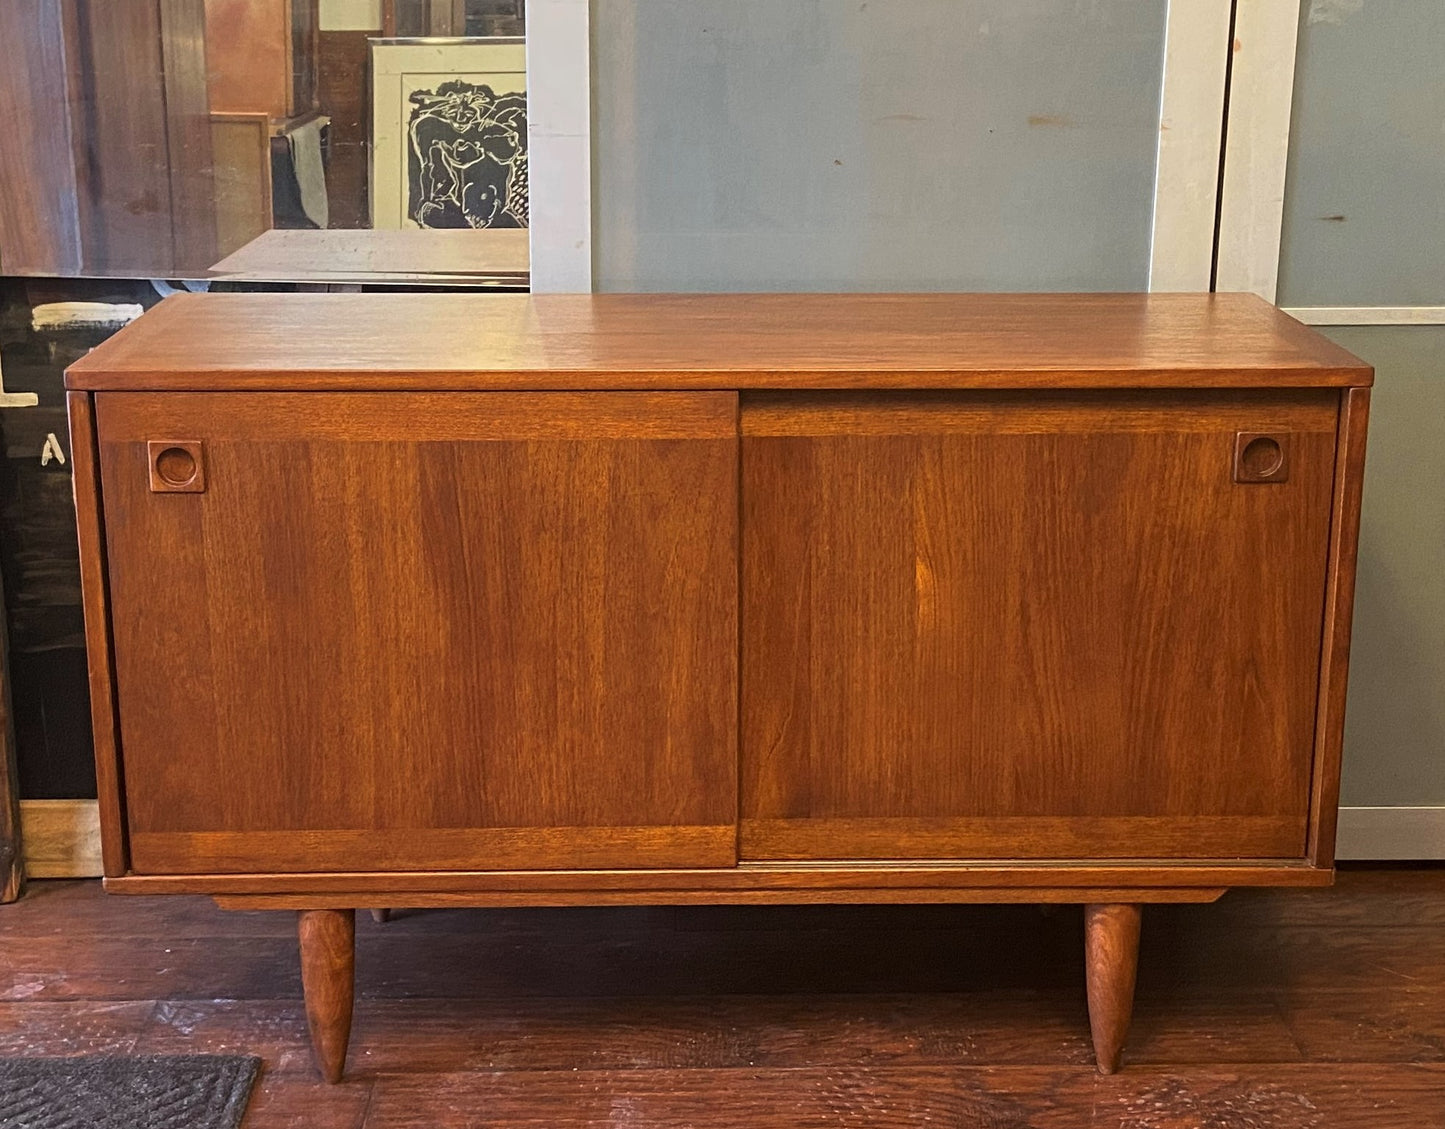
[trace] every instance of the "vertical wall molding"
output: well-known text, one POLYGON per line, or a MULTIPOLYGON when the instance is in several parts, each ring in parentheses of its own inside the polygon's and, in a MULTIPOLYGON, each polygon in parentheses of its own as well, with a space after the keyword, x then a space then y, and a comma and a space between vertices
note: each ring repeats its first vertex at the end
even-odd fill
POLYGON ((1276 295, 1300 5, 1300 0, 1237 0, 1221 195, 1215 289, 1222 291, 1252 291, 1273 302, 1276 295))
POLYGON ((1153 221, 1149 286, 1150 291, 1208 291, 1213 267, 1216 214, 1227 75, 1232 0, 1171 0, 1168 8, 1153 221))
POLYGON ((526 13, 531 270, 532 292, 589 292, 592 287, 590 134, 590 37, 588 0, 529 0, 526 13))

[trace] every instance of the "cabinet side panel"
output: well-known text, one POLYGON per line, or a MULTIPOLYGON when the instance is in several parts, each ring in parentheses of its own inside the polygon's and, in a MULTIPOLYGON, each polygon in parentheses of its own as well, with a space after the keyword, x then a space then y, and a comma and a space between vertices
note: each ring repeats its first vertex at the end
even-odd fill
POLYGON ((1348 667, 1370 395, 1369 388, 1354 388, 1342 393, 1334 485, 1334 498, 1323 633, 1321 673, 1317 720, 1309 856, 1317 867, 1333 866, 1337 825, 1348 667))
POLYGON ((92 394, 74 391, 67 393, 72 457, 72 475, 77 522, 90 699, 101 826, 104 873, 108 878, 124 874, 128 867, 118 725, 115 705, 101 488, 92 394))
POLYGON ((1304 858, 1338 399, 1324 392, 1144 394, 748 397, 743 404, 743 606, 742 854, 744 858, 1028 857, 1304 858), (1248 478, 1277 471, 1237 461, 1250 435, 1284 449, 1288 473, 1266 482, 1248 478))

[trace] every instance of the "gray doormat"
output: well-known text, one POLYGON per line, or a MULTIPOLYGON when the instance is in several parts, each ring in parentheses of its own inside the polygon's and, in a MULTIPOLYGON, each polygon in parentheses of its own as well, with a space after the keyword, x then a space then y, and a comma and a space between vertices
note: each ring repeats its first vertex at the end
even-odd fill
POLYGON ((0 1057, 0 1129, 238 1129, 262 1060, 246 1056, 157 1056, 0 1057))

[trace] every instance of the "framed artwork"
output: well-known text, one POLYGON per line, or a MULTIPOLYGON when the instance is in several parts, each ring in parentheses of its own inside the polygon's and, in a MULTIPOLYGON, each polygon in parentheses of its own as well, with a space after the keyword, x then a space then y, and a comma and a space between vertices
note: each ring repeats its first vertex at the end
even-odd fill
POLYGON ((384 229, 527 228, 528 208, 525 41, 520 38, 372 39, 373 103, 370 202, 372 228, 384 229))

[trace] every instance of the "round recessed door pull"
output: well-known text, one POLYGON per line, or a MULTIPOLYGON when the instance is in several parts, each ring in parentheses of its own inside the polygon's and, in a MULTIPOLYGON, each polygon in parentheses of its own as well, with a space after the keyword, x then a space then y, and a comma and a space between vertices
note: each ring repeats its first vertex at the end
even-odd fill
POLYGON ((1241 432, 1236 434, 1234 457, 1234 481, 1242 483, 1279 483, 1287 481, 1289 465, 1288 452, 1289 448, 1288 435, 1241 432))
POLYGON ((171 492, 194 493, 204 492, 206 487, 202 443, 198 441, 169 440, 153 441, 147 443, 151 492, 171 492))

